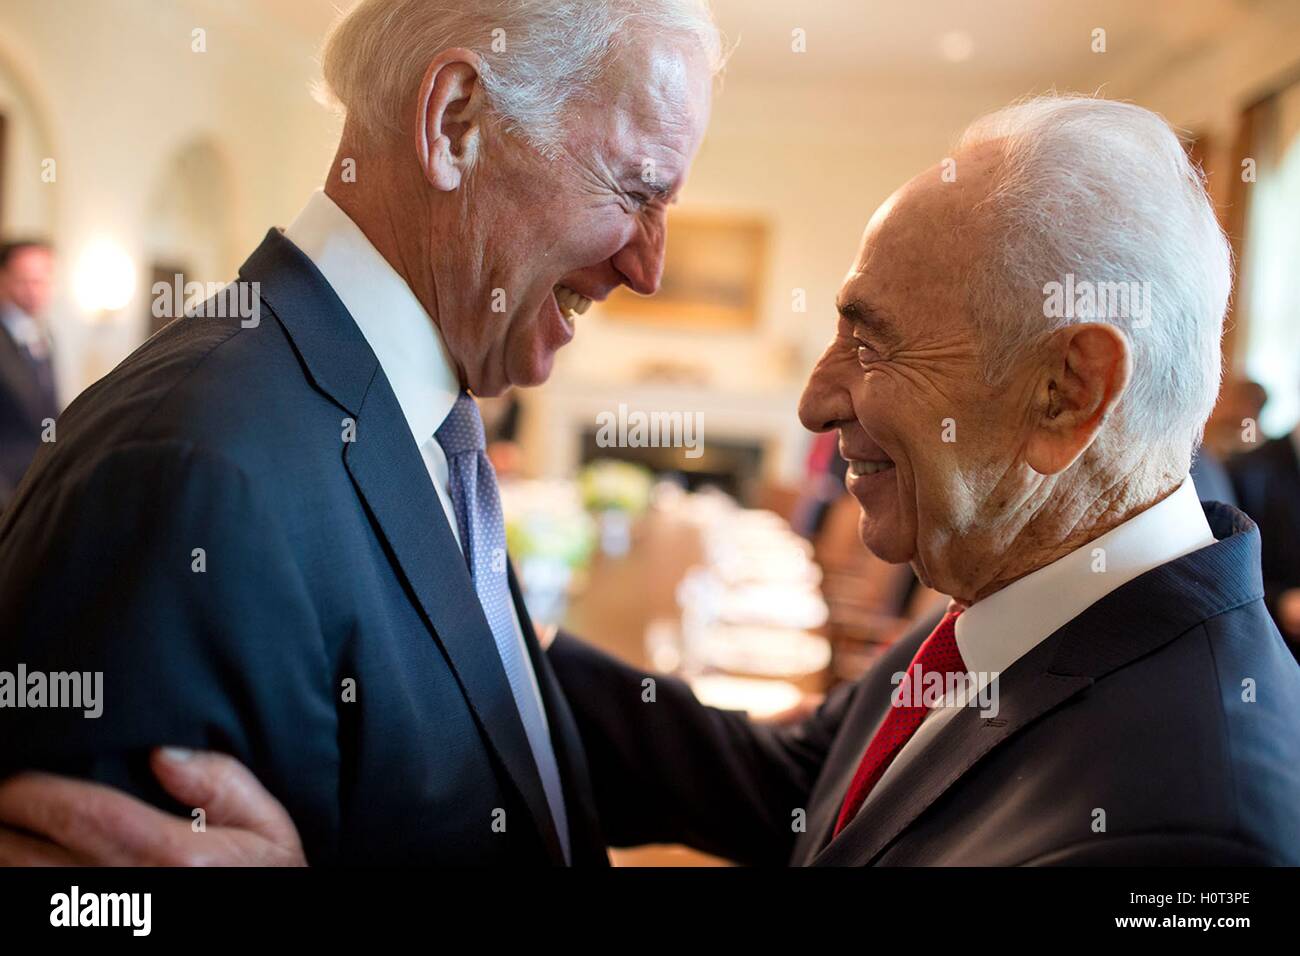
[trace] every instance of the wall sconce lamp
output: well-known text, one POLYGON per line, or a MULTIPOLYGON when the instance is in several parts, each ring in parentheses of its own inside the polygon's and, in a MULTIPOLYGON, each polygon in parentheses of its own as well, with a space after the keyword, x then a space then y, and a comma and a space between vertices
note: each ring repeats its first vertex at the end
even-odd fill
POLYGON ((137 280, 137 267, 122 245, 110 239, 100 239, 87 246, 79 258, 74 276, 74 295, 81 308, 97 322, 105 322, 129 303, 134 293, 137 280))

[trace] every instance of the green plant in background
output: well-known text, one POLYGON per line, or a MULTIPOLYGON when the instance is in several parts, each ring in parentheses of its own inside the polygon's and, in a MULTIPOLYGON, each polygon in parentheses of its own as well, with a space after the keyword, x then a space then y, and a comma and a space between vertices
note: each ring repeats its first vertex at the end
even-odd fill
POLYGON ((584 507, 593 512, 620 511, 632 516, 640 515, 648 508, 653 481, 652 473, 644 466, 628 462, 609 459, 601 459, 592 462, 582 469, 579 478, 580 494, 584 507))
POLYGON ((596 540, 596 526, 590 515, 576 509, 554 512, 531 510, 508 519, 506 523, 507 548, 512 558, 521 563, 534 559, 550 561, 576 569, 588 565, 596 540))

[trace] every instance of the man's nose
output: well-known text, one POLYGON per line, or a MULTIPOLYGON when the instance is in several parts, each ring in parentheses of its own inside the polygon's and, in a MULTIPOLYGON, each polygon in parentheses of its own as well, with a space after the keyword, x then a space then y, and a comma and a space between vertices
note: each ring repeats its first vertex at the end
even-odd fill
POLYGON ((637 230, 632 240, 613 257, 614 265, 630 289, 642 295, 652 295, 658 290, 662 276, 666 241, 666 228, 656 223, 637 230))
POLYGON ((799 418, 804 427, 810 431, 818 433, 830 430, 854 417, 854 412, 850 393, 834 374, 836 367, 832 354, 833 346, 824 353, 812 371, 801 397, 798 409, 799 418))

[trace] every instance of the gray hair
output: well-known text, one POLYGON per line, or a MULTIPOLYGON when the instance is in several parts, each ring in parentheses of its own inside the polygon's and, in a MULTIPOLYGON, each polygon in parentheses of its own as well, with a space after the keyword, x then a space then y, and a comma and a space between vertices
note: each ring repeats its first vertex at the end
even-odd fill
POLYGON ((984 143, 997 144, 1002 154, 991 195, 981 204, 994 218, 996 239, 989 256, 970 278, 969 291, 973 317, 983 332, 986 378, 993 385, 1004 379, 1016 361, 1051 332, 1076 322, 1103 321, 1122 329, 1132 348, 1133 375, 1116 411, 1120 437, 1183 459, 1198 444, 1220 388, 1222 326, 1231 288, 1231 252, 1204 188, 1203 177, 1164 118, 1136 105, 1082 96, 1051 95, 1025 100, 977 120, 962 136, 961 149, 984 143), (1110 309, 1056 316, 1047 306, 1049 290, 1088 281, 1099 306, 1108 288, 1110 309), (1144 283, 1145 307, 1115 309, 1126 288, 1141 296, 1144 283))
POLYGON ((698 44, 714 74, 721 69, 723 59, 721 39, 706 0, 387 0, 363 0, 330 32, 322 56, 325 99, 332 99, 365 134, 376 137, 404 132, 405 121, 400 113, 415 92, 432 58, 443 49, 462 46, 478 54, 485 64, 480 77, 489 102, 509 130, 548 154, 561 137, 565 109, 575 100, 593 95, 606 66, 620 47, 634 37, 667 36, 698 44))

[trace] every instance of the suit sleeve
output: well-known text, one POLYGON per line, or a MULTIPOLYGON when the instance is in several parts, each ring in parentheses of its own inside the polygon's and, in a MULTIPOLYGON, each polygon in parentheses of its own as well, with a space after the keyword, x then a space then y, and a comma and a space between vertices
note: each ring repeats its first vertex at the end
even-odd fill
POLYGON ((30 674, 43 674, 52 689, 56 674, 81 675, 82 706, 0 708, 0 775, 29 767, 85 777, 115 786, 168 810, 190 816, 192 808, 179 807, 159 788, 145 762, 152 746, 171 745, 225 751, 243 762, 292 813, 312 863, 334 855, 338 812, 338 737, 333 682, 313 606, 276 516, 263 505, 256 484, 235 465, 181 443, 138 443, 117 449, 92 468, 33 491, 0 540, 0 669, 14 674, 21 664, 28 676, 27 703, 33 702, 30 674), (86 702, 99 681, 98 701, 86 702))
POLYGON ((745 714, 703 706, 683 681, 668 676, 639 671, 563 632, 552 644, 547 653, 575 715, 591 769, 598 815, 611 845, 630 846, 660 842, 682 843, 741 863, 787 865, 794 846, 796 820, 806 816, 809 795, 856 685, 841 687, 810 717, 789 727, 754 723, 745 714))

